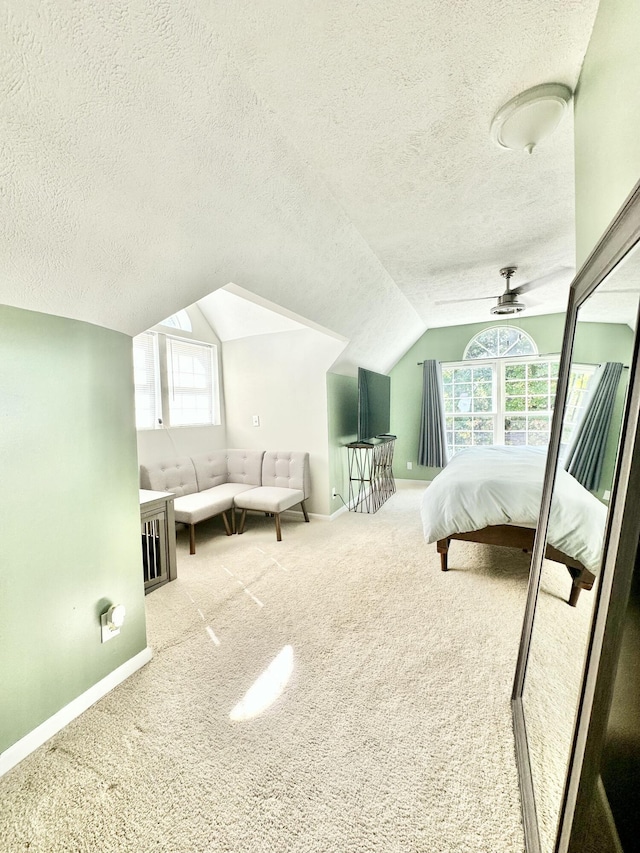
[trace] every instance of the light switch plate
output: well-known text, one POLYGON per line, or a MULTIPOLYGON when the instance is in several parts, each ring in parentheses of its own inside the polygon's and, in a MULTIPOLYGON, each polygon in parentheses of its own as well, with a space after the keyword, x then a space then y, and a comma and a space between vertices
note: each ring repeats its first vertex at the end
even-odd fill
POLYGON ((259 427, 260 425, 260 419, 259 415, 253 415, 252 418, 252 422, 254 427, 259 427))

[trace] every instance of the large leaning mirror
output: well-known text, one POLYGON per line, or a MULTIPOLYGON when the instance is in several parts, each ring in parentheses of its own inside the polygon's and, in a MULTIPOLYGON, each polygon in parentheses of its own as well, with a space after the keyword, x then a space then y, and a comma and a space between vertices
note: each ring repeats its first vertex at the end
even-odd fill
POLYGON ((587 275, 579 275, 572 286, 560 370, 539 527, 532 560, 530 586, 514 692, 514 722, 523 807, 527 853, 554 853, 557 849, 559 824, 603 561, 603 547, 615 495, 614 482, 632 363, 640 297, 640 247, 629 242, 621 247, 612 245, 608 259, 606 239, 599 244, 598 255, 587 262, 587 275))

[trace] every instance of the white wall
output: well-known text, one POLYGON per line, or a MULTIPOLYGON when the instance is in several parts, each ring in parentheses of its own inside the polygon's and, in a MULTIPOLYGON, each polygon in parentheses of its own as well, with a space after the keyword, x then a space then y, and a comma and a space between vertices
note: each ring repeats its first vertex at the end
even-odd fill
POLYGON ((179 456, 193 456, 216 449, 235 448, 308 451, 310 455, 312 494, 307 506, 310 512, 326 515, 330 514, 330 497, 326 374, 346 343, 312 327, 245 337, 222 343, 197 305, 186 308, 193 326, 191 333, 158 325, 152 330, 217 344, 219 348, 219 379, 221 391, 221 426, 187 427, 137 431, 138 464, 146 464, 179 456), (259 415, 260 427, 252 426, 253 415, 259 415))
POLYGON ((309 451, 310 455, 312 494, 307 507, 312 512, 329 515, 330 491, 328 469, 328 435, 326 373, 345 344, 312 329, 298 330, 251 337, 225 342, 223 356, 223 376, 227 409, 227 439, 229 447, 252 449, 309 451), (251 420, 255 414, 260 417, 260 427, 254 427, 251 420))

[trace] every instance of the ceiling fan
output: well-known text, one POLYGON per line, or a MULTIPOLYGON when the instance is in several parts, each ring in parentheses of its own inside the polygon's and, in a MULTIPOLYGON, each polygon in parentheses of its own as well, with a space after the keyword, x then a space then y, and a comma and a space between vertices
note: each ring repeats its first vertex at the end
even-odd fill
MULTIPOLYGON (((511 277, 518 271, 516 266, 508 266, 500 269, 500 274, 506 281, 506 290, 501 295, 495 296, 461 298, 450 300, 437 301, 435 305, 440 305, 493 299, 497 299, 497 303, 489 310, 493 315, 510 315, 519 313, 525 309, 526 305, 518 300, 519 296, 549 282, 558 275, 558 271, 524 283, 516 288, 510 288, 511 277)), ((569 268, 563 268, 562 272, 569 268)))

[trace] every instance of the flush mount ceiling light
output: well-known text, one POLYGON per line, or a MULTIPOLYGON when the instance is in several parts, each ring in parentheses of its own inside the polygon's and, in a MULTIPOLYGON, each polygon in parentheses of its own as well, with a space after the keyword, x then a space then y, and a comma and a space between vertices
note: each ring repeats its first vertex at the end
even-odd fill
POLYGON ((495 143, 503 148, 526 151, 530 154, 536 145, 553 132, 559 123, 572 97, 572 91, 564 84, 550 83, 539 85, 527 90, 513 98, 498 111, 491 124, 491 136, 495 143))

